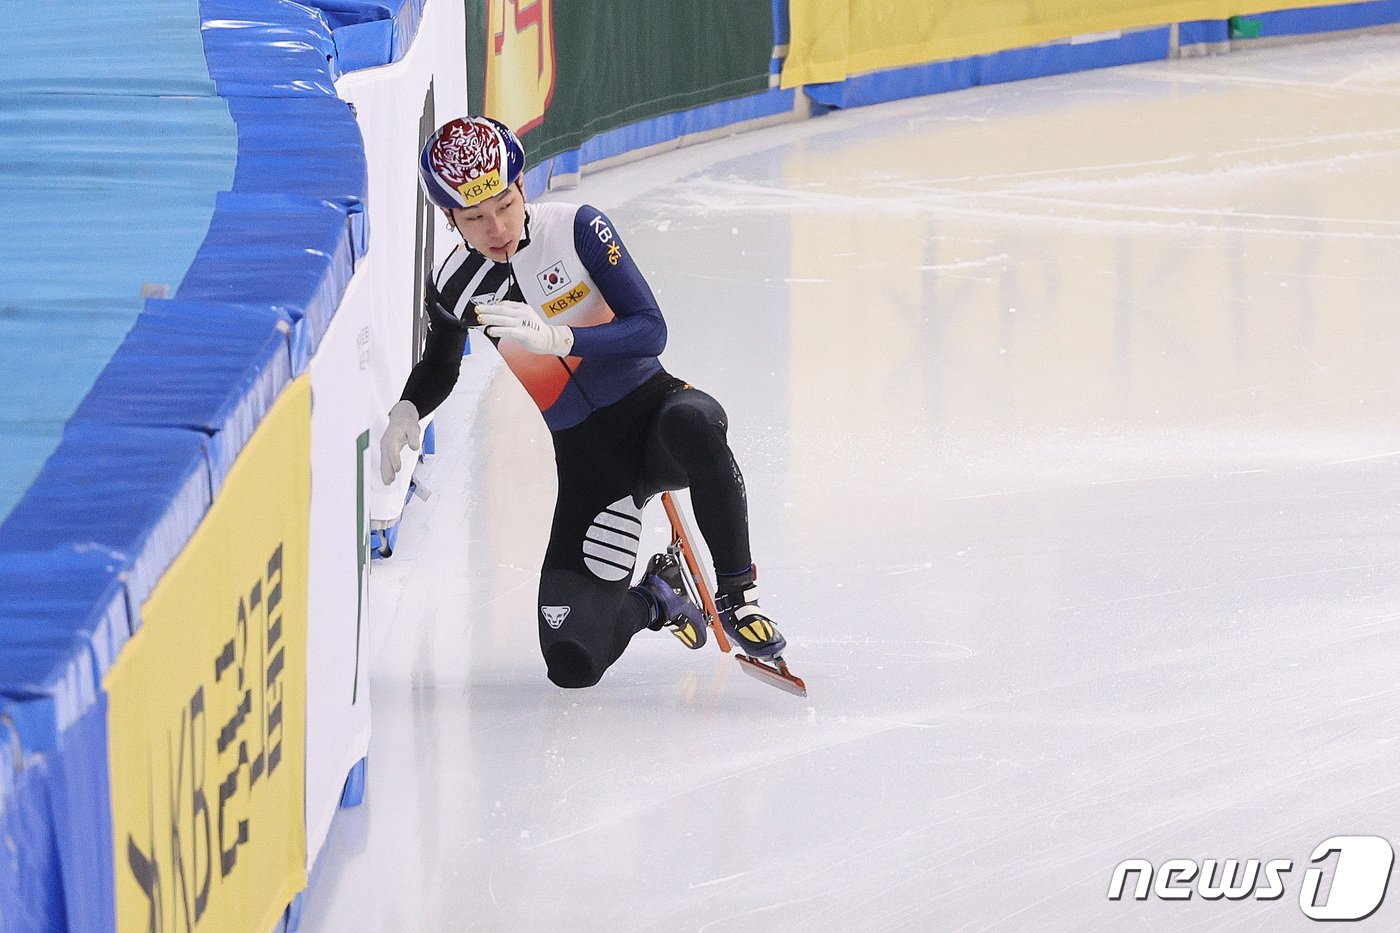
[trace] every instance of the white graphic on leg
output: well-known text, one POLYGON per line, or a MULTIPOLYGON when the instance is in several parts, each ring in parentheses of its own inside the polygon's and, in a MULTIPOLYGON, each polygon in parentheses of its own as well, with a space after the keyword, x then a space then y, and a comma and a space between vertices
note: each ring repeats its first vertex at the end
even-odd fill
POLYGON ((541 612, 545 620, 551 629, 559 630, 572 608, 568 606, 541 606, 541 612))
POLYGON ((582 548, 585 566, 597 577, 610 582, 630 578, 634 567, 641 534, 641 512, 629 495, 613 503, 596 516, 586 533, 582 548))

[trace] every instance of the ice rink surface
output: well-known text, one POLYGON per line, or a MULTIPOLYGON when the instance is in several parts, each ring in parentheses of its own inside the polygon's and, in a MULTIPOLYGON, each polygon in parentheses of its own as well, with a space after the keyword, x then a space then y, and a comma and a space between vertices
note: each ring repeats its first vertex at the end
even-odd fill
MULTIPOLYGON (((608 212, 657 293, 671 329, 664 365, 723 401, 747 482, 763 602, 789 638, 788 659, 811 689, 805 701, 752 681, 718 651, 688 652, 668 634, 643 633, 595 689, 565 692, 547 682, 535 635, 535 591, 555 487, 549 438, 530 401, 483 341, 438 419, 440 452, 427 466, 433 499, 410 505, 397 554, 373 565, 373 737, 366 804, 340 813, 313 877, 302 933, 400 931, 1121 931, 1317 930, 1298 907, 1303 885, 1318 843, 1338 834, 1400 836, 1400 35, 1247 51, 989 87, 849 111, 705 144, 595 175, 550 199, 594 203, 608 212), (1114 865, 1130 859, 1291 859, 1277 900, 1109 900, 1114 865)), ((1347 929, 1400 928, 1400 891, 1375 913, 1347 929)), ((659 549, 665 518, 656 502, 647 513, 659 549)))

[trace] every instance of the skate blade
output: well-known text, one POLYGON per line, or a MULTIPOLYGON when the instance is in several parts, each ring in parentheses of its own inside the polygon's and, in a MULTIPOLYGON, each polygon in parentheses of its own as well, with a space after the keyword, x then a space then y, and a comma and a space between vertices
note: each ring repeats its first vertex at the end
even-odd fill
POLYGON ((786 663, 780 658, 774 658, 774 664, 769 664, 749 656, 740 654, 735 656, 744 671, 760 681, 797 696, 806 698, 807 692, 804 681, 789 671, 786 663))

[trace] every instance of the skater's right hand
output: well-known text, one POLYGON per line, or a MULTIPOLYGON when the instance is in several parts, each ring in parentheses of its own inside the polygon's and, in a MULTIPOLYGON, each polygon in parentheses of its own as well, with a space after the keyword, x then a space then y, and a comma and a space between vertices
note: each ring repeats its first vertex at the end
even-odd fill
POLYGON ((417 452, 420 448, 421 433, 418 412, 413 403, 405 399, 396 403, 390 410, 388 425, 380 439, 381 478, 386 486, 392 484, 401 466, 400 452, 405 445, 417 452))
POLYGON ((552 325, 545 323, 538 312, 528 304, 510 300, 504 300, 479 306, 476 314, 485 326, 485 334, 492 338, 516 340, 532 353, 568 357, 575 341, 572 329, 565 325, 552 325))

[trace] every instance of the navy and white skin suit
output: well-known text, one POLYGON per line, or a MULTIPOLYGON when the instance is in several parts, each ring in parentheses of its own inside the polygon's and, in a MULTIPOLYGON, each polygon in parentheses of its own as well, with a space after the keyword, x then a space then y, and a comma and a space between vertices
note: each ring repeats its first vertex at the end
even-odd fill
POLYGON ((549 542, 543 561, 538 600, 539 637, 550 680, 563 687, 590 687, 621 654, 634 634, 648 625, 647 601, 628 594, 639 546, 642 505, 661 490, 689 488, 697 524, 711 550, 722 589, 726 579, 752 580, 744 481, 727 442, 727 417, 717 400, 665 372, 658 358, 666 342, 666 325, 654 295, 607 216, 589 205, 530 203, 518 249, 509 262, 497 263, 463 243, 446 259, 434 276, 443 306, 428 302, 431 319, 423 356, 410 375, 403 393, 423 417, 440 405, 457 381, 468 327, 476 321, 475 305, 505 300, 526 302, 549 323, 571 326, 575 341, 568 357, 533 354, 511 339, 492 342, 538 407, 553 437, 559 489, 549 542))

